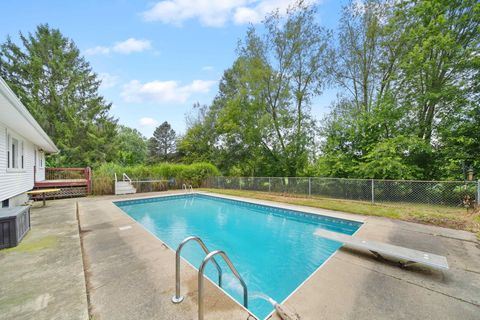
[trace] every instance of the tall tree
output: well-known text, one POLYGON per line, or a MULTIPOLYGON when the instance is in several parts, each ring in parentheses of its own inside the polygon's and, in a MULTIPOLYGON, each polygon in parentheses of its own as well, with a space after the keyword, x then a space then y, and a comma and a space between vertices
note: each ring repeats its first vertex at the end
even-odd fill
POLYGON ((73 41, 63 36, 58 29, 52 29, 47 24, 38 26, 35 32, 26 34, 19 33, 21 45, 15 44, 10 37, 1 45, 0 54, 0 75, 4 78, 42 127, 58 146, 60 150, 59 155, 53 155, 49 160, 50 164, 64 166, 77 166, 94 165, 101 162, 113 160, 115 146, 113 142, 116 132, 116 121, 108 113, 111 106, 98 92, 100 81, 89 65, 81 55, 73 41))
MULTIPOLYGON (((219 93, 210 107, 204 123, 206 128, 213 128, 216 134, 214 142, 209 142, 210 150, 215 150, 216 163, 225 173, 248 175, 296 175, 303 171, 308 162, 309 155, 314 145, 314 122, 310 113, 310 107, 314 98, 320 94, 326 82, 326 63, 328 52, 327 46, 329 33, 317 24, 315 7, 305 5, 303 1, 299 1, 288 9, 287 16, 283 17, 277 11, 267 15, 261 32, 253 27, 248 30, 246 38, 238 49, 238 57, 231 68, 225 71, 219 87, 219 93)), ((199 129, 197 124, 188 131, 186 137, 196 136, 192 132, 199 129)), ((182 146, 188 145, 183 141, 182 146)))
POLYGON ((255 108, 260 108, 262 123, 260 135, 265 158, 274 163, 280 170, 276 174, 295 175, 307 165, 309 149, 313 144, 313 136, 314 123, 310 115, 310 108, 313 98, 320 95, 326 83, 326 62, 328 58, 328 40, 331 34, 315 22, 316 7, 307 5, 302 0, 287 10, 287 16, 285 20, 276 12, 267 16, 264 23, 265 33, 259 36, 254 28, 249 30, 244 44, 240 49, 240 58, 244 60, 244 90, 247 96, 253 97, 252 102, 255 108))
POLYGON ((421 0, 419 1, 403 1, 398 3, 393 17, 390 22, 390 32, 395 33, 401 32, 400 40, 403 51, 399 67, 399 72, 401 84, 398 88, 400 95, 401 103, 410 110, 410 120, 420 138, 430 143, 436 135, 436 130, 451 114, 462 112, 463 106, 473 99, 478 98, 478 87, 472 86, 472 81, 480 76, 478 67, 480 39, 479 35, 480 27, 480 3, 475 0, 421 0))
POLYGON ((140 132, 135 129, 120 125, 118 128, 118 133, 115 139, 115 144, 117 147, 117 154, 114 161, 122 165, 130 165, 141 164, 145 162, 147 158, 147 142, 145 138, 140 132))
POLYGON ((322 155, 317 165, 317 174, 342 177, 358 176, 361 172, 356 168, 363 161, 376 157, 365 157, 376 148, 376 144, 395 137, 401 133, 404 108, 396 103, 395 92, 391 89, 395 84, 400 48, 400 44, 394 40, 399 36, 387 33, 385 27, 392 14, 393 6, 390 1, 367 0, 365 1, 353 1, 343 8, 337 35, 338 41, 334 48, 334 53, 329 70, 332 76, 334 84, 340 89, 339 100, 332 105, 332 111, 322 123, 322 128, 321 132, 324 138, 321 144, 322 155))
POLYGON ((172 157, 176 151, 176 134, 169 123, 165 121, 159 126, 155 130, 152 137, 149 139, 148 146, 149 155, 152 161, 166 161, 172 158, 172 157))
POLYGON ((393 33, 387 34, 384 27, 392 13, 393 5, 391 1, 371 0, 364 1, 353 1, 343 8, 338 33, 338 44, 335 49, 330 70, 334 80, 344 92, 343 96, 351 101, 357 112, 370 112, 377 101, 381 100, 386 95, 390 93, 391 83, 394 77, 401 47, 399 42, 394 40, 399 37, 393 33))
POLYGON ((344 9, 332 73, 337 84, 347 92, 335 106, 323 126, 324 137, 322 148, 323 154, 317 165, 318 174, 365 177, 433 179, 451 177, 454 171, 461 172, 461 163, 475 163, 476 142, 465 132, 477 125, 474 110, 478 109, 479 47, 480 4, 476 1, 431 1, 427 0, 383 2, 368 0, 362 2, 352 2, 344 9), (464 142, 464 150, 460 152, 459 141, 464 142), (464 153, 468 149, 472 154, 464 153))
POLYGON ((202 105, 198 102, 193 105, 193 114, 187 115, 186 122, 188 129, 185 135, 180 139, 177 147, 179 155, 183 160, 183 162, 190 163, 196 161, 204 161, 219 164, 218 150, 215 145, 217 138, 217 134, 215 126, 216 120, 216 116, 211 108, 207 105, 202 105))

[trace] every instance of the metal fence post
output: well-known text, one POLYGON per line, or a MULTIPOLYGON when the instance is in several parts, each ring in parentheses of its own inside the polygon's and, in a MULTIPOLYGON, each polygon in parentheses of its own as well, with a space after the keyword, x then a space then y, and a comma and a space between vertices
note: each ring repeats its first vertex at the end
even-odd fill
POLYGON ((372 204, 375 203, 375 199, 374 184, 374 179, 371 179, 371 200, 372 204))
POLYGON ((269 194, 271 191, 271 177, 267 178, 269 179, 269 194))
POLYGON ((480 179, 478 179, 477 182, 477 196, 476 201, 477 207, 480 207, 480 179))
POLYGON ((309 177, 308 180, 308 194, 310 198, 311 195, 311 177, 309 177))

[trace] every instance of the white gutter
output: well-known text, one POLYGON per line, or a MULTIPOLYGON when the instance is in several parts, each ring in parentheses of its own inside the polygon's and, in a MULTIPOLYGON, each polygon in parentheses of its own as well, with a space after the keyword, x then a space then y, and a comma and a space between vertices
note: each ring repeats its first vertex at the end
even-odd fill
POLYGON ((20 114, 45 142, 43 148, 44 151, 50 153, 58 153, 59 150, 54 143, 33 117, 27 109, 3 79, 0 76, 0 94, 2 94, 20 114))

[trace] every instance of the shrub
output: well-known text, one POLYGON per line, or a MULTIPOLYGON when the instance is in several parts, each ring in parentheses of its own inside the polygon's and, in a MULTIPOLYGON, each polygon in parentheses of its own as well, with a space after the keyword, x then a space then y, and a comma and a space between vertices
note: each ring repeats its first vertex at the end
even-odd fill
POLYGON ((92 190, 95 195, 114 194, 114 175, 117 174, 118 179, 121 179, 123 173, 127 174, 133 181, 166 180, 176 181, 168 184, 170 188, 181 188, 183 183, 190 184, 194 187, 200 187, 202 183, 206 178, 220 175, 219 170, 213 165, 209 163, 195 163, 187 165, 183 164, 163 163, 152 165, 123 166, 111 163, 106 163, 93 170, 93 186, 92 190))

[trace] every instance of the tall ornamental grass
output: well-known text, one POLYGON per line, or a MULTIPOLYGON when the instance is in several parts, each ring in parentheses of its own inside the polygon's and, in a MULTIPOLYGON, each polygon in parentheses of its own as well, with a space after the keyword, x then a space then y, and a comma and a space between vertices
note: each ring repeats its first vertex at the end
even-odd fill
POLYGON ((209 163, 178 164, 168 163, 164 163, 153 165, 146 165, 124 166, 112 163, 106 163, 93 170, 93 182, 92 190, 95 195, 114 194, 114 175, 117 174, 117 178, 121 181, 123 173, 127 174, 132 181, 138 192, 155 191, 160 191, 181 188, 183 183, 196 187, 200 187, 203 180, 207 178, 220 175, 219 170, 213 165, 209 163))

